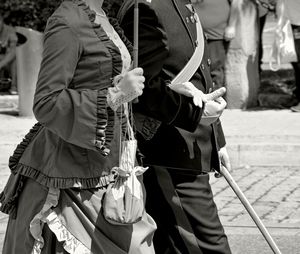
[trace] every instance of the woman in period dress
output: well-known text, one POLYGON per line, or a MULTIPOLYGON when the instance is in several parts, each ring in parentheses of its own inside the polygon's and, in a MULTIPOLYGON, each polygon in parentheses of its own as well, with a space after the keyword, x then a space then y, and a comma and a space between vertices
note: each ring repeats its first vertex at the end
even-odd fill
POLYGON ((120 131, 124 125, 124 107, 110 107, 109 105, 118 106, 118 102, 125 103, 133 99, 142 93, 144 78, 142 68, 131 69, 130 45, 115 21, 108 18, 102 8, 102 0, 65 0, 48 20, 44 36, 44 51, 34 101, 34 112, 38 122, 24 138, 11 157, 9 165, 12 173, 4 190, 1 194, 1 211, 10 214, 2 254, 39 253, 50 253, 139 254, 153 253, 152 239, 156 226, 151 217, 145 212, 137 223, 113 225, 104 218, 102 202, 108 186, 116 177, 109 172, 119 163, 120 131))

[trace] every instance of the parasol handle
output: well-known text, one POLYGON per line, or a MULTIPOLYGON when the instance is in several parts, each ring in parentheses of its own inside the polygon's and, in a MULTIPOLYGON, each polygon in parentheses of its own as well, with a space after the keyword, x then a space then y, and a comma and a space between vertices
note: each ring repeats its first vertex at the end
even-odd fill
MULTIPOLYGON (((138 32, 139 15, 139 11, 138 0, 135 0, 134 11, 134 28, 133 53, 133 68, 137 68, 138 66, 138 37, 139 31, 138 32)), ((138 103, 138 98, 137 98, 132 101, 134 103, 138 103)))

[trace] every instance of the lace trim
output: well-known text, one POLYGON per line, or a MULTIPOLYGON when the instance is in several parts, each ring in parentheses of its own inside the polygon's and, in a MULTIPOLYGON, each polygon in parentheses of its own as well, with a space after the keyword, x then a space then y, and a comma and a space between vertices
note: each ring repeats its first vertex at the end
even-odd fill
POLYGON ((44 240, 42 236, 42 232, 44 224, 47 223, 50 229, 55 235, 59 242, 64 242, 63 246, 66 251, 71 254, 92 254, 92 252, 84 245, 70 232, 67 229, 62 223, 55 212, 50 208, 57 206, 60 193, 60 189, 50 188, 44 205, 42 209, 33 219, 30 224, 30 231, 35 240, 35 242, 31 254, 41 254, 42 249, 44 245, 44 240))

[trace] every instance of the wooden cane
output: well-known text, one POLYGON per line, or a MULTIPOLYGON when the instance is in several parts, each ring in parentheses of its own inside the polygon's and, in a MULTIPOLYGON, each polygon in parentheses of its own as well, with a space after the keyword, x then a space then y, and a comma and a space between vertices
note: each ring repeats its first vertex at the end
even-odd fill
POLYGON ((240 200, 259 229, 264 237, 271 248, 274 254, 281 254, 280 250, 279 249, 275 243, 273 239, 262 222, 249 202, 235 181, 232 177, 227 169, 223 166, 221 166, 220 172, 224 177, 237 196, 240 200))

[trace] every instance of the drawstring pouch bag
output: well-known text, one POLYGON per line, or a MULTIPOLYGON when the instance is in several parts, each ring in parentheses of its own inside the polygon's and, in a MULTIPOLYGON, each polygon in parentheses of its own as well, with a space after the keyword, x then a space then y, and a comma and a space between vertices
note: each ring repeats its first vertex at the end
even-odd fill
POLYGON ((277 3, 276 8, 277 22, 275 30, 275 37, 274 42, 271 49, 271 55, 269 65, 271 70, 275 71, 279 70, 281 64, 289 63, 293 62, 297 62, 297 54, 296 54, 294 41, 292 29, 290 21, 287 15, 285 4, 285 0, 278 0, 277 3))
POLYGON ((126 119, 126 124, 125 133, 123 133, 121 125, 120 126, 120 137, 119 166, 112 168, 112 174, 116 175, 115 181, 109 184, 103 200, 103 215, 108 222, 119 225, 122 224, 132 224, 141 220, 145 210, 144 195, 142 179, 142 174, 148 169, 143 167, 135 165, 136 161, 137 141, 134 136, 134 132, 132 126, 133 122, 132 113, 132 108, 131 103, 123 103, 125 119, 126 119))

